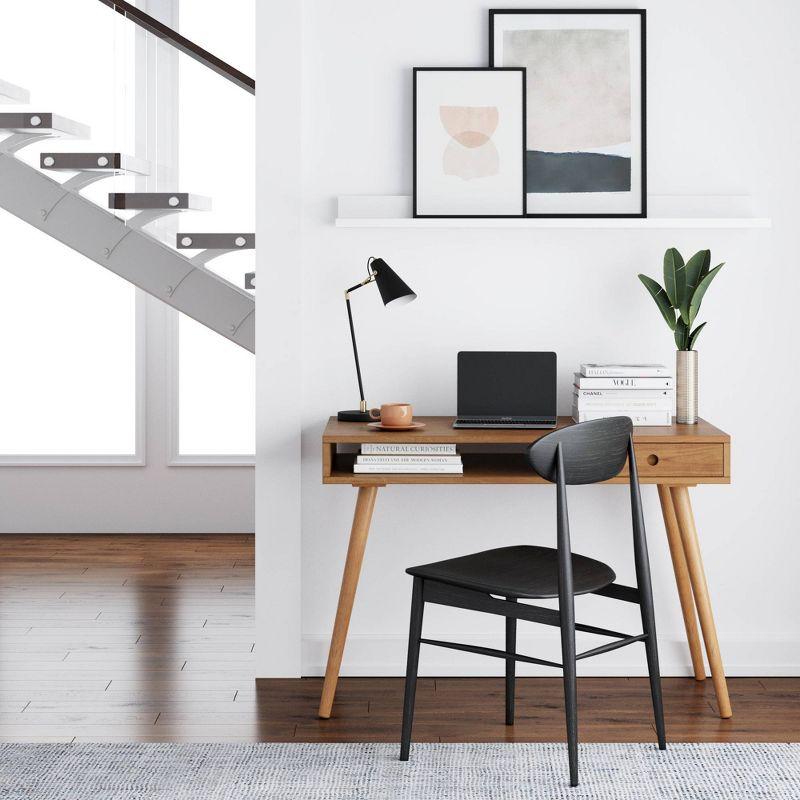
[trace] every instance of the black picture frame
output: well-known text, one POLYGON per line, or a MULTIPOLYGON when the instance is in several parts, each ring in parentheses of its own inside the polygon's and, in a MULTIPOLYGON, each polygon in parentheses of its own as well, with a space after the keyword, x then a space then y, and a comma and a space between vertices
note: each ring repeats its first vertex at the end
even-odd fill
POLYGON ((494 48, 495 32, 495 21, 498 16, 509 15, 638 15, 640 19, 641 85, 641 172, 640 181, 640 212, 601 213, 541 213, 525 211, 527 217, 538 218, 647 218, 647 124, 646 55, 646 9, 604 8, 600 9, 586 8, 557 8, 523 9, 501 8, 489 10, 489 68, 503 68, 494 66, 495 56, 494 48))
POLYGON ((526 128, 526 99, 527 93, 525 68, 512 67, 494 68, 490 67, 413 67, 413 90, 412 94, 413 116, 413 147, 412 170, 413 175, 412 218, 417 219, 520 219, 527 216, 527 198, 524 165, 527 147, 526 128), (417 148, 418 126, 417 110, 418 96, 417 87, 418 75, 423 72, 521 72, 522 106, 522 163, 520 179, 522 210, 520 214, 435 214, 418 214, 418 159, 417 148))

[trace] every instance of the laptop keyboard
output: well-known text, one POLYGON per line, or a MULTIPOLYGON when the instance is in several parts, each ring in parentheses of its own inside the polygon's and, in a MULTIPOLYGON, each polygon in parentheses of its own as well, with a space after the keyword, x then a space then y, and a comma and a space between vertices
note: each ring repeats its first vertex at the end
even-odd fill
POLYGON ((459 424, 477 424, 484 425, 488 424, 517 425, 549 424, 552 423, 552 419, 532 418, 485 418, 487 417, 475 418, 460 417, 455 420, 459 424))

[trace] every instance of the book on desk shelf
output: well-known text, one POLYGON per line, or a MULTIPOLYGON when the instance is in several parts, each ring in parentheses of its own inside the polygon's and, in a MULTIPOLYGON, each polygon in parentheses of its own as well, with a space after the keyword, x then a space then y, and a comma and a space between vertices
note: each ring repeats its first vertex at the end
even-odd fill
POLYGON ((670 389, 674 388, 674 378, 669 376, 659 377, 637 377, 633 376, 623 377, 588 377, 575 372, 574 383, 579 390, 617 390, 634 389, 645 390, 670 389))
POLYGON ((456 445, 444 443, 392 443, 363 443, 360 451, 362 455, 456 455, 456 445))
POLYGON ((354 466, 354 473, 361 474, 463 474, 463 466, 461 463, 453 464, 364 464, 356 463, 354 466))
POLYGON ((581 376, 592 377, 666 377, 671 377, 670 371, 664 364, 608 364, 582 363, 580 370, 581 376))
POLYGON ((361 464, 387 464, 391 465, 416 464, 461 464, 461 457, 458 455, 367 455, 361 454, 357 456, 356 463, 361 464))
POLYGON ((455 444, 395 443, 363 443, 354 463, 354 473, 365 474, 378 474, 382 473, 397 474, 463 474, 462 457, 457 454, 455 444))

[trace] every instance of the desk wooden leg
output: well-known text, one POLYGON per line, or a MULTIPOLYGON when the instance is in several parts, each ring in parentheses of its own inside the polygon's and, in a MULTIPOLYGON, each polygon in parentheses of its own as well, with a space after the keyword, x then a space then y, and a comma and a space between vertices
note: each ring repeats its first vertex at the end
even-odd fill
POLYGON ((378 486, 359 487, 347 554, 343 574, 337 609, 318 714, 320 718, 330 718, 348 629, 377 493, 378 486))
POLYGON ((721 717, 728 718, 732 716, 732 712, 707 585, 688 488, 684 486, 673 486, 671 491, 674 508, 681 535, 686 560, 709 663, 710 669, 721 717))
POLYGON ((705 680, 706 676, 692 590, 685 553, 669 487, 659 484, 658 491, 679 597, 695 679, 699 681, 705 680))

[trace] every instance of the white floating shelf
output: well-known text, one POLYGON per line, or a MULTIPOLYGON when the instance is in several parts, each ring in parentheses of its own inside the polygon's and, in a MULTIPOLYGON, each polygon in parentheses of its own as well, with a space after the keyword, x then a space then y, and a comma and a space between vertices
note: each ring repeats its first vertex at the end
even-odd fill
POLYGON ((334 224, 341 228, 488 228, 557 229, 561 228, 580 229, 763 229, 772 227, 771 218, 756 216, 752 213, 752 199, 745 196, 649 196, 648 201, 648 218, 542 218, 530 217, 508 218, 412 218, 412 197, 401 196, 339 196, 338 201, 338 214, 334 224))

